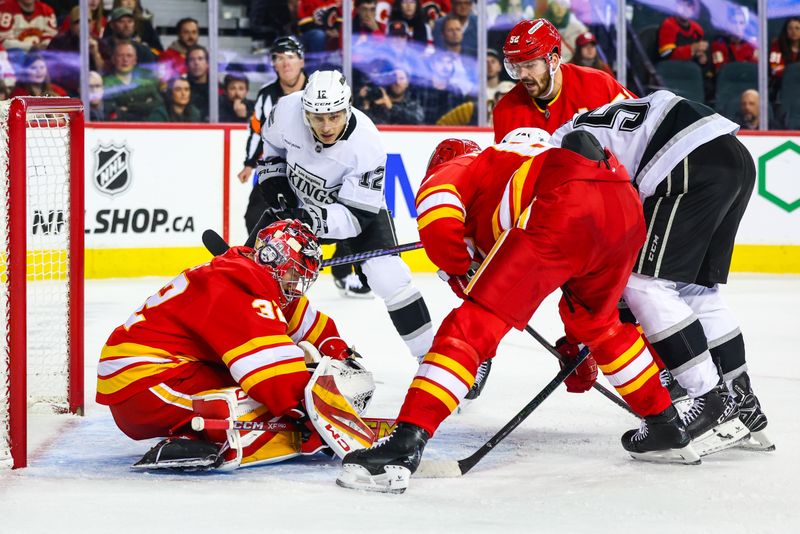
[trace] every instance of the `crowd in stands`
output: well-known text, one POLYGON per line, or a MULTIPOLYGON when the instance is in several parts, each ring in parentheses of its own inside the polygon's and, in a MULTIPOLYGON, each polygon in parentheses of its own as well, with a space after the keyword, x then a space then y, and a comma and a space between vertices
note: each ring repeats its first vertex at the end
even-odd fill
MULTIPOLYGON (((378 124, 478 125, 477 9, 474 0, 353 0, 352 45, 354 103, 378 124)), ((205 30, 194 17, 183 18, 171 29, 156 25, 159 5, 142 6, 142 0, 89 0, 90 120, 198 122, 209 121, 209 84, 216 83, 220 122, 248 122, 256 107, 252 99, 261 84, 252 87, 247 68, 220 67, 220 81, 209 80, 209 52, 199 41, 205 30)), ((732 95, 724 91, 727 65, 757 64, 759 52, 754 37, 753 1, 725 2, 729 18, 723 25, 712 21, 700 0, 677 0, 664 7, 651 50, 640 33, 649 59, 641 70, 634 61, 628 67, 629 87, 640 95, 663 86, 706 103, 739 122, 743 128, 759 128, 757 86, 743 85, 732 95), (698 90, 689 87, 674 64, 695 65, 687 71, 698 90), (630 86, 632 75, 640 85, 630 86)), ((0 99, 23 95, 80 95, 80 11, 75 0, 0 0, 0 99)), ((551 21, 562 35, 562 61, 613 73, 614 33, 592 16, 590 0, 491 0, 487 3, 488 43, 485 96, 490 124, 493 105, 514 86, 503 67, 502 44, 509 29, 522 18, 544 17, 551 21)), ((252 39, 263 40, 265 51, 277 36, 296 35, 305 48, 305 70, 341 66, 342 30, 341 0, 240 0, 247 8, 252 39)), ((781 86, 788 67, 800 59, 800 16, 785 19, 778 35, 770 35, 769 66, 770 127, 800 127, 800 103, 794 113, 781 86)), ((263 53, 261 70, 271 73, 270 53, 263 53)), ((635 15, 632 39, 638 39, 635 15)))

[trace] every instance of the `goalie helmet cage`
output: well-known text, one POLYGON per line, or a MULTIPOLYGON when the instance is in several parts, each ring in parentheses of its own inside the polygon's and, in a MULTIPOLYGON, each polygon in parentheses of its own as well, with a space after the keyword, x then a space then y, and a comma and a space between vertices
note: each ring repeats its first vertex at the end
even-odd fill
POLYGON ((0 203, 0 235, 4 244, 0 254, 0 332, 4 350, 0 358, 0 467, 20 468, 27 466, 28 408, 46 406, 51 412, 83 414, 83 378, 84 168, 84 128, 83 107, 80 100, 68 98, 22 97, 0 103, 0 187, 3 197, 0 203))

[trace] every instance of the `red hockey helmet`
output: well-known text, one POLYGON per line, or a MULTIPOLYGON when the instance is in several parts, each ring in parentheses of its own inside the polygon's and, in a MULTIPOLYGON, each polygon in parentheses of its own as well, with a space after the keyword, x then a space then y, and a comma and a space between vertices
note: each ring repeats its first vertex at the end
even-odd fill
POLYGON ((287 303, 303 295, 318 277, 321 264, 321 250, 317 238, 309 228, 298 220, 285 219, 271 224, 258 232, 256 240, 254 258, 257 264, 266 267, 278 283, 287 303))
POLYGON ((516 24, 509 33, 503 46, 504 62, 509 75, 514 79, 519 79, 518 73, 512 66, 516 64, 523 63, 542 58, 547 59, 554 52, 560 54, 561 46, 561 37, 554 25, 545 19, 535 19, 533 20, 523 20, 516 24))
POLYGON ((439 143, 432 153, 427 166, 425 178, 429 176, 434 168, 461 155, 468 154, 481 151, 480 145, 468 139, 448 138, 439 143))

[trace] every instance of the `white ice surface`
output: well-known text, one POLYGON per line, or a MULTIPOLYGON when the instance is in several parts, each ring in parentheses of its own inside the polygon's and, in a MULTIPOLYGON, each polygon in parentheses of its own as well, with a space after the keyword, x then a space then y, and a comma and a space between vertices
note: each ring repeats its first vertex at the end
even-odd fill
MULTIPOLYGON (((86 281, 86 417, 32 417, 29 469, 0 471, 0 534, 66 533, 335 532, 571 532, 768 533, 800 532, 800 472, 798 410, 800 403, 800 319, 800 278, 735 275, 723 292, 742 324, 754 386, 770 420, 768 430, 778 449, 773 454, 734 450, 707 457, 701 466, 656 465, 632 461, 619 445, 619 436, 638 421, 595 392, 573 395, 561 388, 467 475, 457 479, 414 479, 405 495, 370 494, 341 489, 334 484, 338 463, 317 457, 225 474, 142 474, 128 469, 156 441, 132 442, 117 430, 107 409, 94 403, 96 358, 109 332, 166 280, 156 279, 86 281)), ((552 357, 525 333, 513 332, 502 343, 483 397, 444 423, 424 453, 427 459, 458 459, 469 455, 526 404, 558 370, 552 357)), ((369 415, 394 417, 417 366, 395 333, 380 301, 339 299, 329 276, 322 276, 310 294, 317 307, 334 316, 346 338, 356 344, 379 384, 369 415)), ((437 325, 456 301, 444 284, 430 274, 415 277, 437 325)), ((553 296, 544 303, 531 324, 551 341, 561 334, 553 296)))

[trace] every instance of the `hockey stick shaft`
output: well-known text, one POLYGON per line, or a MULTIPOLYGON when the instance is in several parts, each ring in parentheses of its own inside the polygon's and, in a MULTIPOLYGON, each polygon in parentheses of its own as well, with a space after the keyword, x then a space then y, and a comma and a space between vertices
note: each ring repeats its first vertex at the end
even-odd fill
MULTIPOLYGON (((296 432, 301 430, 299 426, 293 420, 280 419, 276 421, 265 422, 207 418, 196 416, 191 421, 191 426, 194 431, 213 430, 243 430, 257 432, 296 432)), ((395 420, 384 418, 363 418, 363 421, 369 426, 374 429, 378 438, 384 437, 389 435, 395 426, 395 420)))
POLYGON ((574 360, 561 369, 553 379, 521 410, 514 417, 480 448, 473 454, 457 462, 461 474, 465 474, 470 470, 489 452, 516 428, 548 397, 555 391, 558 387, 584 360, 588 354, 588 349, 583 349, 574 360))
MULTIPOLYGON (((422 242, 414 242, 376 250, 362 252, 323 261, 321 266, 325 267, 353 263, 376 257, 394 254, 423 248, 422 242)), ((203 232, 202 237, 202 241, 207 250, 215 256, 223 254, 230 248, 227 242, 214 230, 208 229, 203 232)))
MULTIPOLYGON (((600 384, 595 382, 592 387, 597 391, 610 400, 633 415, 638 416, 630 407, 630 406, 612 392, 600 384)), ((534 329, 530 326, 526 324, 525 331, 528 333, 553 355, 561 361, 562 355, 549 342, 534 329)))

